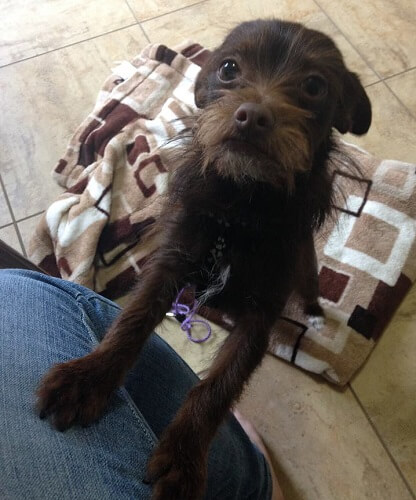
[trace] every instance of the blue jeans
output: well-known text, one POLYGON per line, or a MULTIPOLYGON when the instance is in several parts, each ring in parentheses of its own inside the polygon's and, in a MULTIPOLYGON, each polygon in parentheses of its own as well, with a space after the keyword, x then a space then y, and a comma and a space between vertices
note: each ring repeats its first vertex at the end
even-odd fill
MULTIPOLYGON (((32 500, 67 499, 146 499, 150 497, 151 487, 143 483, 147 461, 161 433, 172 419, 190 388, 199 380, 178 355, 156 334, 152 335, 127 379, 126 384, 113 395, 107 411, 100 421, 87 428, 73 428, 63 433, 55 431, 48 421, 40 420, 35 409, 35 391, 40 379, 53 364, 82 356, 88 353, 99 343, 108 327, 119 312, 119 306, 81 286, 30 271, 0 270, 0 498, 6 500, 28 499, 32 500)), ((236 420, 231 415, 219 430, 210 450, 206 499, 255 499, 264 500, 271 498, 271 477, 263 455, 253 446, 236 420)))

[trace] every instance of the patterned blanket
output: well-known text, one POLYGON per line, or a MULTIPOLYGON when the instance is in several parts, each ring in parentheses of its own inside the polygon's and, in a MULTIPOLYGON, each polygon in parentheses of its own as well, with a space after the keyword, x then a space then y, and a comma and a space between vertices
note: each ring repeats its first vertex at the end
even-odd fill
MULTIPOLYGON (((160 209, 160 194, 165 190, 169 171, 167 143, 188 125, 187 120, 195 111, 193 83, 209 52, 196 43, 185 43, 174 50, 158 44, 149 45, 131 62, 124 61, 115 68, 100 90, 95 107, 73 136, 64 156, 53 170, 54 179, 67 190, 48 208, 33 236, 29 252, 32 260, 50 274, 82 284, 121 304, 156 243, 142 240, 143 235, 156 219, 160 209)), ((380 161, 354 146, 343 143, 342 147, 360 166, 364 176, 355 176, 350 168, 340 160, 331 165, 335 182, 347 195, 338 199, 335 219, 328 222, 315 239, 318 254, 321 303, 326 313, 326 324, 320 329, 314 327, 302 313, 296 296, 292 297, 282 317, 275 326, 270 352, 302 368, 318 374, 339 385, 345 384, 367 358, 416 276, 416 222, 415 166, 390 160, 380 161)), ((206 344, 198 345, 198 349, 212 353, 226 334, 217 330, 218 334, 206 344)), ((231 326, 217 313, 206 309, 199 311, 227 329, 231 326)), ((198 370, 198 363, 190 363, 198 370)))

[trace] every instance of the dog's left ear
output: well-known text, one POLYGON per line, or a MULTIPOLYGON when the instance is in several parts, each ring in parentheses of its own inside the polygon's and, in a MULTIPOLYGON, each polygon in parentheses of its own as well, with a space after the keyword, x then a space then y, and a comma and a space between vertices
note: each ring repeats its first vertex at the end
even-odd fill
POLYGON ((222 60, 218 50, 213 50, 205 61, 196 79, 194 93, 195 99, 195 103, 198 108, 203 108, 215 99, 219 97, 218 91, 219 83, 218 85, 217 71, 219 63, 222 60))
POLYGON ((357 135, 361 135, 366 133, 370 127, 372 116, 371 103, 359 79, 355 73, 347 71, 344 80, 343 94, 341 98, 336 111, 333 125, 340 133, 344 134, 350 132, 357 135))
POLYGON ((212 72, 210 61, 208 61, 202 68, 199 73, 196 80, 195 85, 195 103, 198 108, 203 108, 209 103, 210 88, 212 84, 211 80, 214 80, 214 76, 212 72))

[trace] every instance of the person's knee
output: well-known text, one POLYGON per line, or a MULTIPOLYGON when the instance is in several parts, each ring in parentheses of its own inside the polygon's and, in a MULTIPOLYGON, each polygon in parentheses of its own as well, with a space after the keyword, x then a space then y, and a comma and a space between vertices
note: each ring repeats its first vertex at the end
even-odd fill
POLYGON ((42 275, 32 271, 17 269, 2 269, 0 272, 0 301, 2 312, 2 316, 9 315, 20 315, 24 307, 26 310, 26 305, 33 302, 33 298, 40 294, 41 283, 39 280, 42 275))
POLYGON ((16 298, 20 295, 22 290, 29 281, 35 280, 38 273, 31 271, 19 269, 0 269, 0 293, 8 295, 12 295, 16 298))
POLYGON ((61 299, 67 301, 76 298, 80 293, 77 286, 72 283, 35 271, 16 269, 2 269, 0 272, 0 302, 4 305, 4 301, 12 303, 15 310, 19 311, 19 304, 24 304, 47 301, 52 297, 57 300, 61 299))
POLYGON ((16 299, 28 290, 32 290, 37 287, 41 287, 49 284, 50 276, 34 271, 18 269, 0 269, 0 289, 3 294, 13 295, 13 298, 16 299))
POLYGON ((20 278, 25 276, 28 272, 27 270, 17 269, 13 269, 6 268, 8 269, 0 269, 0 282, 2 283, 6 280, 12 279, 16 277, 16 279, 20 279, 20 278))

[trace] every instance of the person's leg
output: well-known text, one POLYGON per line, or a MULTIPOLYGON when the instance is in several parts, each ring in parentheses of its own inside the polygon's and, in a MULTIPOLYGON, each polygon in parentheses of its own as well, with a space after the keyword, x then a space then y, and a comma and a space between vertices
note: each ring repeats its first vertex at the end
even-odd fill
POLYGON ((0 380, 1 387, 0 406, 0 499, 47 499, 147 498, 151 489, 140 482, 145 473, 146 460, 156 441, 154 434, 134 406, 118 396, 112 398, 107 415, 96 424, 87 429, 72 429, 65 433, 59 433, 46 421, 40 420, 35 408, 35 391, 40 380, 52 364, 85 355, 97 342, 94 331, 99 330, 118 313, 118 308, 109 306, 103 308, 100 323, 92 325, 85 309, 87 300, 82 288, 47 276, 27 271, 13 271, 1 270, 0 275, 0 380))
MULTIPOLYGON (((99 422, 86 429, 75 428, 63 433, 56 432, 48 422, 40 420, 35 410, 34 396, 37 384, 52 364, 85 355, 98 343, 119 311, 116 305, 84 288, 70 283, 27 271, 0 271, 0 382, 2 389, 0 400, 0 467, 3 475, 0 484, 0 498, 11 499, 87 498, 96 499, 149 498, 151 489, 142 482, 147 462, 158 437, 173 416, 196 377, 178 356, 156 335, 152 336, 127 380, 126 387, 119 390, 111 400, 107 411, 99 422)), ((270 499, 270 475, 262 455, 253 447, 235 419, 230 418, 229 422, 221 428, 210 455, 207 499, 270 499)))
POLYGON ((0 239, 0 269, 8 269, 12 268, 25 269, 41 272, 44 272, 40 268, 21 254, 8 245, 0 239))

